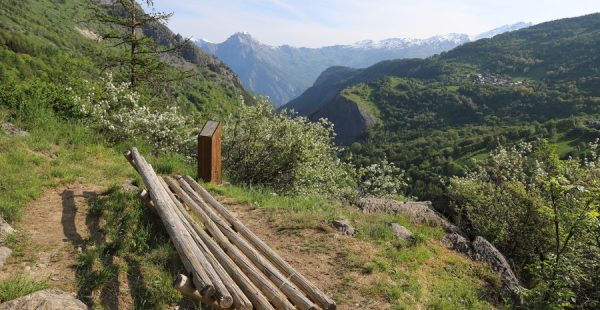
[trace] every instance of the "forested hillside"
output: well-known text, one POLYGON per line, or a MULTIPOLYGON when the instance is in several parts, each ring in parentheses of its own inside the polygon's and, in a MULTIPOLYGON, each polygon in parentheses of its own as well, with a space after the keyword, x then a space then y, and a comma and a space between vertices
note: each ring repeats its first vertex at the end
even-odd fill
MULTIPOLYGON (((377 121, 350 141, 345 141, 358 163, 365 164, 376 158, 387 157, 409 171, 412 180, 411 193, 419 197, 433 198, 443 193, 442 176, 461 175, 471 158, 480 158, 495 146, 522 140, 548 139, 556 145, 562 158, 576 154, 584 142, 600 137, 599 128, 589 125, 599 118, 600 109, 598 87, 600 64, 599 53, 600 13, 581 17, 550 22, 466 44, 448 52, 425 60, 402 60, 383 62, 366 69, 357 70, 338 68, 331 68, 324 72, 315 85, 285 107, 314 118, 319 117, 335 115, 337 111, 326 107, 335 104, 340 96, 363 111, 376 117, 377 121)), ((344 132, 356 130, 353 126, 337 126, 338 136, 344 136, 344 132)))
MULTIPOLYGON (((107 54, 115 53, 114 43, 102 41, 99 34, 108 26, 93 20, 91 8, 95 1, 23 1, 9 0, 0 2, 0 80, 5 89, 22 89, 36 88, 39 93, 49 88, 56 100, 65 100, 64 92, 67 86, 77 90, 76 85, 83 85, 83 80, 97 80, 104 75, 107 68, 105 59, 107 54)), ((173 64, 172 77, 176 77, 177 68, 193 69, 195 74, 190 78, 178 81, 160 89, 147 88, 159 95, 171 96, 173 103, 185 109, 193 107, 208 113, 231 111, 240 101, 241 96, 250 99, 235 74, 218 60, 202 51, 190 42, 178 52, 179 56, 172 56, 168 61, 173 64)), ((155 38, 160 45, 168 46, 183 40, 180 36, 176 36, 164 26, 158 25, 151 27, 147 27, 144 31, 155 38)), ((2 95, 7 96, 12 92, 5 90, 2 95)))

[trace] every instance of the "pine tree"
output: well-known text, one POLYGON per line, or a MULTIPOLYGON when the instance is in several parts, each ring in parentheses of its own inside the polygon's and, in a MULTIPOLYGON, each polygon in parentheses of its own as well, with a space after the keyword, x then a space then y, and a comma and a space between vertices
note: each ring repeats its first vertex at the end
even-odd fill
POLYGON ((155 39, 145 34, 149 29, 158 27, 166 23, 173 13, 155 12, 153 8, 153 0, 147 0, 143 1, 149 12, 145 11, 142 6, 134 0, 113 0, 108 4, 100 4, 93 7, 93 19, 105 25, 106 30, 101 37, 113 47, 119 48, 117 53, 107 53, 106 60, 106 67, 120 68, 130 83, 130 87, 134 89, 143 83, 155 84, 159 81, 165 82, 185 78, 184 74, 177 78, 165 80, 163 72, 169 67, 161 57, 175 53, 190 41, 179 38, 174 44, 164 45, 157 44, 155 39))

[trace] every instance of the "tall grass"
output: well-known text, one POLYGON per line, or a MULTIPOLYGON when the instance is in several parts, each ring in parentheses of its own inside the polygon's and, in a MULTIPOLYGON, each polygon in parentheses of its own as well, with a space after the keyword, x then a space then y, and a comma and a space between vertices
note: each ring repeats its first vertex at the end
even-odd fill
POLYGON ((41 290, 49 288, 51 286, 45 281, 38 281, 19 275, 17 275, 0 282, 0 303, 6 302, 25 295, 41 290))

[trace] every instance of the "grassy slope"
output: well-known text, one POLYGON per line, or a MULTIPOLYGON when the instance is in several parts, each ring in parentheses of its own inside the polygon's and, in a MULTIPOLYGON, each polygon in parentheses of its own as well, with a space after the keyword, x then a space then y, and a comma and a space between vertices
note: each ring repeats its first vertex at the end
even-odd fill
MULTIPOLYGON (((444 235, 442 228, 415 223, 405 216, 397 216, 378 214, 363 214, 353 207, 334 201, 329 201, 316 197, 285 197, 275 196, 267 190, 242 188, 235 186, 217 186, 206 184, 207 188, 215 194, 236 198, 238 202, 265 211, 268 221, 275 223, 276 231, 290 231, 294 234, 318 230, 332 220, 343 218, 350 220, 357 230, 357 239, 366 245, 357 247, 342 245, 337 241, 334 251, 343 253, 344 258, 337 268, 338 276, 344 278, 344 284, 336 290, 333 296, 337 301, 343 303, 355 294, 365 297, 367 303, 360 306, 369 308, 369 303, 400 309, 430 308, 439 309, 487 309, 498 306, 498 278, 490 272, 488 268, 446 249, 439 241, 444 235), (415 245, 407 245, 395 240, 389 224, 395 222, 404 226, 414 233, 418 240, 415 245)), ((328 245, 312 240, 307 249, 316 253, 328 245)))
MULTIPOLYGON (((307 198, 273 196, 269 191, 228 186, 208 186, 214 193, 226 195, 265 211, 283 227, 293 227, 310 230, 337 218, 349 218, 359 231, 358 239, 370 245, 373 250, 366 254, 360 249, 346 249, 346 260, 339 270, 347 272, 346 283, 334 297, 340 302, 347 300, 350 294, 359 294, 373 300, 400 308, 419 306, 447 309, 461 307, 485 309, 491 307, 488 301, 496 298, 493 288, 497 285, 497 279, 485 267, 444 249, 439 241, 443 233, 441 229, 411 223, 409 219, 399 216, 371 215, 365 216, 349 206, 315 197, 307 198), (388 225, 392 222, 398 222, 417 234, 419 241, 415 246, 406 246, 395 243, 388 225), (362 276, 375 279, 365 284, 357 284, 362 276)), ((78 268, 79 296, 92 305, 100 305, 99 301, 85 298, 93 291, 102 291, 126 275, 132 275, 132 293, 134 304, 139 307, 158 308, 182 302, 180 297, 169 286, 173 274, 181 270, 181 266, 160 222, 141 206, 135 195, 120 192, 116 186, 112 189, 92 207, 90 212, 106 220, 103 242, 88 240, 88 251, 83 253, 78 268)), ((37 197, 47 188, 76 182, 100 184, 108 186, 121 184, 136 175, 121 155, 127 145, 112 147, 106 145, 85 128, 75 124, 66 124, 48 117, 28 124, 18 124, 31 132, 30 137, 10 137, 0 134, 2 149, 0 153, 0 174, 7 176, 2 182, 2 207, 4 212, 18 218, 20 208, 37 197), (49 149, 59 157, 52 160, 42 153, 49 149)), ((158 172, 169 174, 193 174, 193 166, 176 157, 148 157, 158 172)), ((21 274, 0 285, 0 298, 11 298, 33 291, 21 274)), ((45 288, 49 283, 36 283, 34 288, 45 288)), ((147 154, 148 148, 141 151, 147 154)))
MULTIPOLYGON (((102 75, 101 65, 103 61, 103 54, 112 53, 110 49, 114 43, 108 42, 98 42, 85 36, 81 31, 97 32, 106 27, 91 20, 86 1, 78 0, 51 1, 47 0, 39 1, 27 0, 23 1, 9 0, 0 3, 0 81, 5 82, 36 80, 74 86, 86 79, 93 80, 102 75)), ((195 65, 187 64, 195 68, 197 75, 184 81, 173 83, 171 91, 180 95, 176 103, 186 109, 199 110, 202 114, 214 117, 231 113, 239 105, 240 97, 249 98, 232 72, 221 63, 197 49, 185 51, 187 56, 193 58, 195 65)), ((173 34, 162 32, 163 36, 173 34)))
MULTIPOLYGON (((176 303, 180 298, 170 287, 172 272, 168 272, 170 266, 177 266, 174 249, 168 244, 168 238, 154 215, 144 214, 135 194, 128 195, 115 191, 125 182, 133 178, 140 179, 121 154, 132 142, 116 146, 108 145, 89 130, 80 125, 59 120, 49 114, 45 117, 16 125, 29 131, 30 135, 23 137, 12 137, 0 132, 0 193, 0 211, 3 217, 10 221, 18 220, 25 205, 38 197, 48 188, 59 187, 74 183, 102 185, 113 189, 108 191, 108 197, 92 207, 91 212, 98 216, 104 215, 104 205, 119 209, 107 215, 106 233, 114 240, 124 239, 123 244, 136 243, 136 249, 142 248, 143 255, 123 255, 128 259, 119 264, 111 264, 111 268, 94 269, 89 262, 106 261, 106 257, 112 257, 112 250, 100 246, 82 254, 78 271, 78 283, 80 298, 85 300, 97 283, 105 283, 121 268, 126 272, 136 273, 131 268, 138 268, 139 284, 134 288, 147 293, 138 300, 138 305, 148 302, 158 308, 168 303, 176 303), (114 217, 130 221, 134 218, 147 224, 130 223, 137 235, 123 235, 122 222, 117 223, 114 217), (148 224, 158 233, 153 233, 154 243, 147 239, 141 240, 139 236, 144 233, 149 238, 148 224), (159 248, 158 258, 153 259, 153 245, 159 248), (53 160, 46 155, 49 150, 58 157, 53 160)), ((32 281, 24 274, 16 274, 0 284, 0 303, 40 289, 51 287, 52 283, 32 281)), ((165 173, 191 173, 192 167, 178 156, 147 157, 156 170, 165 173)), ((27 235, 18 234, 7 237, 7 244, 14 252, 8 263, 35 262, 35 257, 29 257, 27 235)), ((149 153, 149 147, 136 143, 145 154, 149 153)), ((4 122, 6 113, 0 113, 0 123, 4 122)), ((119 249, 120 245, 115 245, 114 249, 119 249)))

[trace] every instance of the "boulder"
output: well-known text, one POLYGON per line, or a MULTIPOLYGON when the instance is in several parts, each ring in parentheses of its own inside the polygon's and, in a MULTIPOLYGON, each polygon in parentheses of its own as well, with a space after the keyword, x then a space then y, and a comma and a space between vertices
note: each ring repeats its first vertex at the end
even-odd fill
POLYGON ((12 250, 6 247, 0 247, 0 270, 4 265, 4 264, 8 258, 12 254, 12 250))
POLYGON ((520 283, 506 259, 491 243, 479 235, 472 243, 473 252, 476 259, 486 263, 491 267, 491 269, 500 274, 503 288, 513 292, 520 287, 520 283))
POLYGON ((126 182, 121 185, 121 188, 123 192, 135 192, 139 191, 139 189, 136 185, 136 180, 134 179, 129 180, 131 181, 126 182))
POLYGON ((469 257, 473 257, 473 250, 471 247, 471 242, 464 237, 457 233, 449 233, 442 239, 442 243, 447 247, 453 250, 465 255, 469 257))
POLYGON ((397 223, 392 223, 391 226, 394 235, 397 239, 408 243, 412 243, 416 242, 416 238, 413 234, 413 233, 403 226, 397 223))
POLYGON ((426 224, 432 226, 441 226, 448 232, 458 232, 459 229, 444 218, 440 214, 434 210, 432 203, 430 201, 412 202, 400 202, 391 199, 377 198, 361 198, 358 202, 358 208, 365 213, 383 213, 395 215, 402 215, 407 217, 415 224, 426 224))
POLYGON ((2 128, 5 133, 6 134, 10 136, 27 136, 30 134, 29 133, 25 131, 20 129, 14 125, 10 123, 3 123, 2 126, 2 128))
POLYGON ((0 219, 0 243, 1 245, 4 241, 5 236, 8 234, 14 233, 15 231, 1 216, 0 219))
POLYGON ((355 234, 355 230, 350 224, 347 220, 333 220, 332 223, 333 227, 340 233, 344 235, 352 236, 355 234))
POLYGON ((42 310, 84 310, 88 309, 85 304, 71 295, 59 290, 49 289, 40 291, 21 297, 17 299, 0 304, 0 310, 27 310, 31 309, 42 310))

